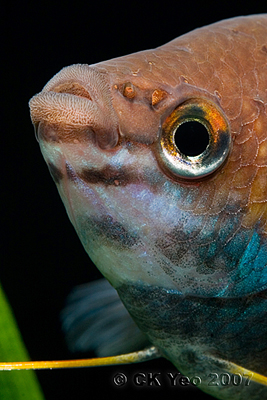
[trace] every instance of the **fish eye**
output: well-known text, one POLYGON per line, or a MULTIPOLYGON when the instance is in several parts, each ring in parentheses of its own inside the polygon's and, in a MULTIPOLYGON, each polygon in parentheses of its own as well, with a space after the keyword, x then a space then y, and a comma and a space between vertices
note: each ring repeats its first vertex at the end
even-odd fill
POLYGON ((221 109, 211 101, 203 99, 190 99, 181 104, 167 117, 162 126, 159 143, 159 163, 172 174, 179 178, 186 179, 199 179, 211 174, 219 168, 225 161, 229 153, 231 146, 231 139, 230 128, 226 117, 221 109))

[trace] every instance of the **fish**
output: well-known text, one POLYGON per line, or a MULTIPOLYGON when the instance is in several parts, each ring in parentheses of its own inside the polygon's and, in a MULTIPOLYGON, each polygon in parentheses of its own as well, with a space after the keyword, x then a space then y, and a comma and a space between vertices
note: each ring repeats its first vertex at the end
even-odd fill
POLYGON ((91 65, 77 64, 63 68, 29 101, 30 113, 42 154, 61 197, 70 220, 90 258, 107 281, 78 289, 73 295, 64 317, 66 329, 81 347, 88 345, 86 335, 79 341, 79 331, 94 328, 94 345, 101 354, 102 342, 109 341, 108 324, 99 322, 107 316, 110 323, 114 319, 120 326, 111 337, 121 334, 119 344, 123 344, 123 319, 133 320, 141 336, 132 345, 150 343, 184 375, 201 379, 200 389, 218 399, 255 400, 267 397, 267 229, 267 14, 232 18, 199 28, 155 49, 143 51, 91 65), (120 301, 120 308, 113 307, 105 295, 110 290, 115 302, 120 301), (93 317, 98 306, 102 313, 94 326, 93 317), (82 321, 79 330, 74 330, 80 316, 82 321), (80 311, 76 314, 74 302, 80 311))

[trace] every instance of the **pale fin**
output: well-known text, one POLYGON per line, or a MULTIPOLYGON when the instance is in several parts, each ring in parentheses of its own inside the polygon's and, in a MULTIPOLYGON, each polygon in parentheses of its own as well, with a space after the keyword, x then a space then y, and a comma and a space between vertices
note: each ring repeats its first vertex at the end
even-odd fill
POLYGON ((0 371, 8 370, 8 371, 12 370, 33 369, 48 369, 69 368, 92 367, 100 366, 117 365, 135 363, 148 361, 157 358, 161 357, 161 355, 157 349, 153 346, 149 347, 149 348, 139 351, 131 353, 125 354, 109 357, 86 359, 71 360, 49 361, 36 361, 14 362, 0 362, 0 371))
POLYGON ((138 328, 123 305, 115 289, 109 283, 106 279, 101 279, 81 286, 77 286, 69 296, 67 300, 67 307, 62 311, 63 331, 65 332, 67 344, 71 351, 82 352, 92 350, 100 357, 124 353, 146 347, 149 343, 144 334, 138 328))

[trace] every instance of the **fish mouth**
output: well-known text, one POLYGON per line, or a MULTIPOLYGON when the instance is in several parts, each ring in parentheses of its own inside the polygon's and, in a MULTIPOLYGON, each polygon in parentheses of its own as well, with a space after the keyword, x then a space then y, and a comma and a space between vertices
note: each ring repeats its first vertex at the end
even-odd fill
POLYGON ((74 131, 78 135, 79 132, 90 132, 100 148, 104 150, 114 148, 117 144, 119 140, 119 132, 117 116, 113 108, 109 82, 107 74, 99 71, 95 68, 87 65, 78 64, 63 69, 50 80, 40 93, 34 96, 29 102, 31 118, 37 132, 37 137, 47 141, 68 140, 71 135, 67 134, 74 131), (40 137, 39 127, 41 122, 46 123, 48 127, 40 137))

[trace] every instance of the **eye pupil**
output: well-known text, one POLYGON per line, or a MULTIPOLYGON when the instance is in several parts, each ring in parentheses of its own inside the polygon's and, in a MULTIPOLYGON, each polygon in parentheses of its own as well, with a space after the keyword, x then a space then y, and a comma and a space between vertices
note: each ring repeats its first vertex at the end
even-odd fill
POLYGON ((177 147, 181 153, 187 156, 196 156, 204 152, 207 147, 209 143, 209 134, 205 126, 201 123, 197 121, 187 121, 178 126, 175 132, 174 140, 177 147))

